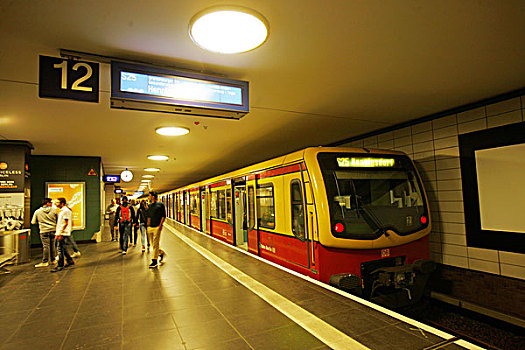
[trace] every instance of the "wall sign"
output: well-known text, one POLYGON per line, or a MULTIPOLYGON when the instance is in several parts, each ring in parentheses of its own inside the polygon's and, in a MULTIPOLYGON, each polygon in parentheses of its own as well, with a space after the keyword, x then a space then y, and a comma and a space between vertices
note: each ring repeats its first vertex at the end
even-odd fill
POLYGON ((109 183, 120 183, 120 175, 105 175, 104 178, 104 182, 109 183))
POLYGON ((13 192, 24 192, 24 177, 25 171, 24 167, 25 159, 24 150, 15 148, 3 147, 0 151, 0 193, 13 192))
POLYGON ((60 98, 91 102, 99 102, 99 64, 97 63, 80 61, 55 57, 43 56, 39 56, 39 98, 60 98))

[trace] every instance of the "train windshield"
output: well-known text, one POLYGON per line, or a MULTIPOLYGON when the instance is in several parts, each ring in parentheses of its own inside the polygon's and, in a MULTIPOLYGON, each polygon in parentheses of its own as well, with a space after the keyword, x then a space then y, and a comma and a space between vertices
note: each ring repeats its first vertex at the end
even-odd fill
POLYGON ((375 239, 391 230, 400 235, 407 235, 414 233, 428 225, 428 212, 426 206, 426 202, 420 181, 414 169, 411 161, 406 156, 392 155, 333 153, 319 153, 318 158, 327 191, 331 222, 332 235, 340 238, 357 239, 375 239))

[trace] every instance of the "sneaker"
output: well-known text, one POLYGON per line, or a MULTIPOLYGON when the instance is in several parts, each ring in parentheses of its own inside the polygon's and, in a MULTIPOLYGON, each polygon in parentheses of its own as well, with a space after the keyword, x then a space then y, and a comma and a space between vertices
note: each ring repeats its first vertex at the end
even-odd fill
POLYGON ((70 256, 73 258, 75 258, 81 256, 81 254, 78 250, 77 252, 75 252, 70 256))
POLYGON ((45 267, 49 266, 49 263, 47 262, 43 262, 35 265, 36 268, 41 267, 45 267))
POLYGON ((65 268, 69 267, 74 265, 75 264, 72 260, 72 262, 68 263, 65 264, 64 267, 65 268))
POLYGON ((126 255, 127 253, 127 251, 124 251, 123 250, 122 255, 126 255))
POLYGON ((145 252, 145 247, 143 244, 142 248, 142 252, 145 252))
POLYGON ((56 267, 52 269, 49 271, 53 273, 56 272, 63 270, 63 267, 56 267))
POLYGON ((167 253, 163 252, 159 254, 159 262, 162 263, 166 254, 167 253))
POLYGON ((152 262, 149 266, 149 268, 157 268, 158 266, 157 262, 156 261, 152 262))

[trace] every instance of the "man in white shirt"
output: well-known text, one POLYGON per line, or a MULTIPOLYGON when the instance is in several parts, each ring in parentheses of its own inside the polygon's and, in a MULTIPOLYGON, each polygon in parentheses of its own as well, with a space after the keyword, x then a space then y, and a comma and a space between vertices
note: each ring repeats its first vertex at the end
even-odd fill
POLYGON ((55 236, 58 243, 58 247, 59 257, 57 267, 53 268, 50 272, 56 272, 61 270, 66 267, 74 265, 74 261, 68 252, 67 249, 64 237, 71 236, 72 220, 72 214, 71 210, 67 207, 67 203, 65 198, 58 198, 58 202, 57 206, 60 210, 57 223, 55 236), (64 266, 64 256, 67 262, 64 266))

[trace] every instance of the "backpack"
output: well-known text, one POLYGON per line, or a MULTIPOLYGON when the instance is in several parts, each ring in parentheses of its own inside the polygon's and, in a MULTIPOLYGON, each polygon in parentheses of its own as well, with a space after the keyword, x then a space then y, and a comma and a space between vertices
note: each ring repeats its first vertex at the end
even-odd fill
POLYGON ((123 222, 129 222, 131 221, 130 216, 130 207, 129 205, 125 207, 121 205, 120 208, 121 212, 120 213, 120 221, 123 222))

